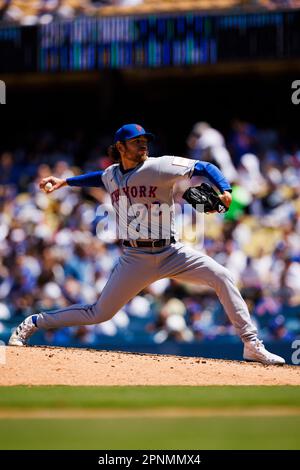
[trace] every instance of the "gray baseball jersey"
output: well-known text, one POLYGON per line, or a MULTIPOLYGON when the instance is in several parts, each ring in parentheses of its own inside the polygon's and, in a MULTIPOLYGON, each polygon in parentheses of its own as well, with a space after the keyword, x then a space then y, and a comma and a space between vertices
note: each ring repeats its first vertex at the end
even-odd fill
POLYGON ((111 196, 111 200, 117 214, 121 237, 123 239, 166 239, 177 238, 175 223, 175 212, 173 196, 173 187, 175 182, 181 179, 187 179, 191 178, 196 161, 180 157, 166 155, 158 158, 148 158, 133 169, 122 173, 119 164, 112 165, 106 169, 102 175, 103 184, 111 196))

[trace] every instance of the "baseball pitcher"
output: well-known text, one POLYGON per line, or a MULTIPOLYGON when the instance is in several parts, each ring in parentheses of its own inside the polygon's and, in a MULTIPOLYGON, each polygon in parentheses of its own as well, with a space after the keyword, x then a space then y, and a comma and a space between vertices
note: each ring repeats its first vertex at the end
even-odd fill
POLYGON ((172 209, 174 204, 172 191, 175 183, 180 180, 188 180, 193 176, 205 176, 220 192, 219 196, 211 186, 205 183, 198 187, 188 189, 183 197, 197 209, 197 204, 202 204, 205 212, 225 212, 231 203, 231 189, 230 185, 218 168, 211 163, 167 155, 155 158, 148 157, 148 143, 154 137, 138 124, 126 124, 115 133, 114 142, 110 149, 110 154, 117 162, 104 170, 65 179, 53 177, 44 178, 40 183, 40 188, 50 193, 64 186, 98 187, 103 184, 110 195, 121 229, 124 251, 113 270, 98 301, 91 305, 76 305, 50 312, 43 312, 27 317, 10 336, 9 346, 26 346, 29 337, 39 329, 49 329, 80 325, 97 324, 111 319, 122 307, 149 284, 166 277, 180 281, 209 286, 214 289, 228 316, 244 344, 243 359, 268 364, 284 364, 284 359, 267 351, 257 336, 257 331, 251 320, 247 306, 235 284, 229 271, 204 253, 183 245, 178 241, 174 221, 174 213, 171 209, 168 223, 162 224, 161 217, 152 208, 166 205, 172 209), (138 227, 132 228, 132 222, 139 207, 145 210, 147 217, 140 216, 138 227), (122 210, 125 201, 127 210, 122 210), (152 218, 151 229, 148 223, 152 218))

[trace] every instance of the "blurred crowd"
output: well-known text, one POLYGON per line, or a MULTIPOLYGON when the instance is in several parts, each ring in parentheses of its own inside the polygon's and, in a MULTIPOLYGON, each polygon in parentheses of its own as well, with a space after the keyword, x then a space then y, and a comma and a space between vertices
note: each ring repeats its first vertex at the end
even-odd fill
POLYGON ((80 0, 0 0, 0 21, 17 24, 25 25, 48 24, 55 20, 68 20, 84 16, 96 16, 125 14, 132 13, 171 12, 176 8, 177 11, 198 10, 209 11, 207 10, 232 9, 240 11, 271 10, 293 8, 300 8, 300 0, 186 0, 80 0))
MULTIPOLYGON (((110 136, 102 136, 82 159, 82 134, 62 139, 48 131, 35 136, 33 144, 1 151, 0 157, 0 338, 7 338, 13 326, 29 314, 63 307, 76 303, 90 304, 96 301, 122 251, 120 241, 106 238, 98 228, 97 208, 103 203, 109 203, 109 196, 103 188, 63 188, 49 196, 39 190, 39 181, 44 177, 52 175, 65 177, 105 168, 112 163, 105 154, 110 136)), ((258 129, 251 123, 234 120, 226 137, 206 122, 195 123, 186 139, 186 157, 214 162, 221 169, 233 186, 233 202, 227 215, 213 214, 205 216, 205 246, 197 246, 231 271, 264 340, 292 340, 300 334, 300 147, 282 141, 276 129, 258 129)), ((112 320, 98 325, 67 328, 45 332, 43 341, 50 344, 73 344, 100 345, 105 338, 127 343, 139 342, 160 344, 170 340, 190 343, 222 337, 229 341, 237 341, 235 333, 214 292, 209 288, 180 283, 164 278, 152 284, 119 311, 112 320)), ((181 202, 182 187, 175 188, 177 202, 181 202)), ((192 216, 188 222, 192 233, 194 221, 192 216)), ((192 184, 198 184, 200 178, 193 178, 192 184)), ((189 238, 182 242, 191 243, 189 238)))
POLYGON ((103 13, 102 8, 108 8, 107 13, 120 11, 121 14, 123 8, 133 8, 141 4, 143 4, 144 0, 0 0, 0 19, 4 22, 10 22, 25 25, 48 24, 55 20, 70 20, 77 17, 88 16, 94 16, 103 13))

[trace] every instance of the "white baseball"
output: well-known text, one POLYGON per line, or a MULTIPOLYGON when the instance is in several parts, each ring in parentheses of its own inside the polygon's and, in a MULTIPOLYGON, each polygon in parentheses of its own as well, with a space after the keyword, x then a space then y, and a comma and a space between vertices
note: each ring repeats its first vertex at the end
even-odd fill
POLYGON ((47 182, 44 188, 46 192, 47 191, 48 192, 51 188, 52 190, 52 186, 53 186, 51 182, 47 182))

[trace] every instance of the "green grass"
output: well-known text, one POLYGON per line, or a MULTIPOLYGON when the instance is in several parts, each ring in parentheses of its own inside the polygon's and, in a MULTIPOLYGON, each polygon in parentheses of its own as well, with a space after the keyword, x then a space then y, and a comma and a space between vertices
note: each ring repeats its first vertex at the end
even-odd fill
MULTIPOLYGON (((85 418, 31 419, 0 419, 0 449, 174 449, 300 449, 300 416, 195 416, 151 417, 134 417, 120 418, 117 412, 113 418, 103 417, 89 419, 85 418)), ((30 410, 42 408, 51 410, 68 409, 113 409, 133 410, 175 408, 205 409, 212 408, 220 410, 228 408, 241 408, 247 410, 252 408, 277 407, 281 410, 300 406, 300 387, 292 386, 228 387, 157 387, 151 386, 132 387, 128 386, 116 387, 68 387, 64 386, 42 387, 0 387, 0 410, 30 410)))
POLYGON ((140 418, 124 419, 112 419, 76 420, 72 419, 46 420, 0 420, 0 449, 104 449, 108 450, 123 449, 213 449, 300 449, 300 417, 275 417, 227 418, 205 417, 203 418, 150 418, 146 420, 140 418))
POLYGON ((69 387, 65 386, 41 387, 33 387, 21 386, 19 387, 0 387, 0 409, 15 408, 29 409, 40 408, 63 408, 136 409, 174 407, 195 408, 201 408, 212 407, 216 408, 237 407, 254 407, 275 406, 300 407, 300 386, 238 386, 214 387, 216 386, 201 387, 169 386, 160 387, 152 386, 132 387, 128 386, 114 387, 69 387))

